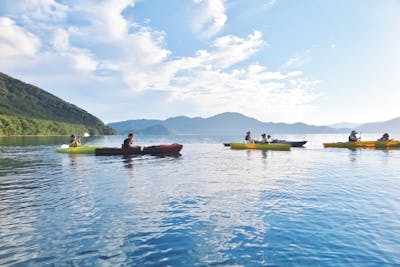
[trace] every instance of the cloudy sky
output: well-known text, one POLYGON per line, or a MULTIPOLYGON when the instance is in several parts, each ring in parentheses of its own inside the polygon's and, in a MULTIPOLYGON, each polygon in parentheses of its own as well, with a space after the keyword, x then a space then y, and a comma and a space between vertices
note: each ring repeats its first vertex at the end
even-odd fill
POLYGON ((337 0, 333 1, 319 0, 119 0, 93 1, 62 0, 0 0, 0 71, 37 86, 85 109, 107 123, 129 119, 150 118, 162 119, 181 115, 206 117, 227 111, 239 112, 263 121, 284 122, 303 122, 321 125, 345 121, 358 123, 385 120, 400 116, 400 0, 337 0))

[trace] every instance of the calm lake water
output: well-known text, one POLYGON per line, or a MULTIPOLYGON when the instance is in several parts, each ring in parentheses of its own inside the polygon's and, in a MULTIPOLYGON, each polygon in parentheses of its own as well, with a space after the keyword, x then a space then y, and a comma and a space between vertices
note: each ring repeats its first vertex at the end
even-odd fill
MULTIPOLYGON (((0 266, 121 266, 304 266, 387 266, 400 265, 400 150, 392 150, 323 148, 322 142, 346 140, 347 135, 282 135, 282 139, 309 140, 304 148, 292 148, 291 152, 269 151, 235 151, 223 146, 222 142, 236 140, 241 137, 218 137, 176 136, 165 138, 137 136, 137 143, 144 145, 175 142, 184 144, 180 157, 162 157, 142 156, 138 157, 77 155, 57 154, 54 149, 69 139, 64 137, 46 138, 0 138, 0 266)), ((85 143, 95 145, 120 146, 123 136, 88 138, 85 143)), ((377 139, 380 134, 367 136, 362 139, 377 139)))

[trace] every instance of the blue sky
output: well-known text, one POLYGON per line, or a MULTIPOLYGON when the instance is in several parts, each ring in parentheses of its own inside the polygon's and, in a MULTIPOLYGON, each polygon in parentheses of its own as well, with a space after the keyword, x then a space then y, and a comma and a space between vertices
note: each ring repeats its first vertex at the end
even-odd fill
POLYGON ((374 1, 370 0, 336 1, 310 0, 297 1, 285 0, 119 0, 109 1, 1 0, 0 5, 0 71, 37 86, 85 109, 107 123, 130 119, 162 119, 181 115, 207 117, 226 111, 239 112, 263 121, 284 122, 303 122, 321 125, 345 121, 358 123, 387 120, 400 116, 400 74, 400 0, 374 1))

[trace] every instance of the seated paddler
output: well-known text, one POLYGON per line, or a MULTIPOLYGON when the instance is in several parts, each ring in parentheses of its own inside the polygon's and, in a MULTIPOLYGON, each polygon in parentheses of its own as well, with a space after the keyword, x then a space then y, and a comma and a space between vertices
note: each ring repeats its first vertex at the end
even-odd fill
POLYGON ((389 141, 389 134, 388 133, 384 133, 382 137, 377 140, 379 141, 389 141))
POLYGON ((267 136, 264 132, 261 136, 261 138, 260 143, 263 144, 269 144, 271 140, 270 141, 270 136, 269 134, 267 138, 267 136))
POLYGON ((129 133, 127 138, 123 141, 122 148, 126 149, 133 148, 137 148, 138 146, 134 144, 134 135, 133 133, 129 133))
POLYGON ((81 145, 81 142, 79 138, 78 138, 73 134, 71 134, 70 138, 69 147, 77 147, 81 145))
POLYGON ((356 135, 359 133, 354 130, 352 130, 348 138, 348 141, 351 142, 356 142, 361 140, 361 138, 356 135))

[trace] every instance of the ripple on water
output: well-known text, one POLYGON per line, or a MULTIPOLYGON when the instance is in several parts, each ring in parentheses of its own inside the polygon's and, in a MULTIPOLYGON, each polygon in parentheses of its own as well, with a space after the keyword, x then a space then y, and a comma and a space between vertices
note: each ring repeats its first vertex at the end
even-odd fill
POLYGON ((0 265, 88 265, 169 265, 173 266, 214 265, 275 266, 298 265, 304 266, 319 265, 339 266, 358 265, 398 265, 400 261, 399 242, 400 238, 399 181, 400 151, 324 149, 313 143, 310 136, 310 148, 294 149, 290 152, 270 151, 234 151, 214 143, 190 143, 185 146, 180 157, 135 156, 131 157, 96 157, 89 155, 67 155, 54 153, 55 146, 27 147, 2 147, 0 159, 0 265))

